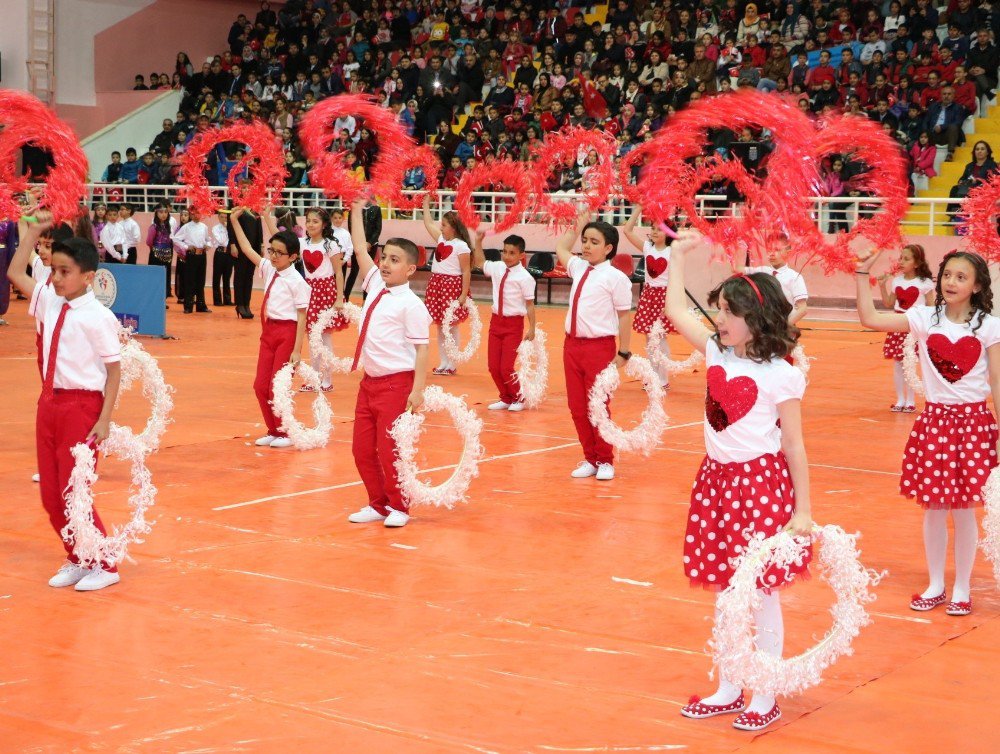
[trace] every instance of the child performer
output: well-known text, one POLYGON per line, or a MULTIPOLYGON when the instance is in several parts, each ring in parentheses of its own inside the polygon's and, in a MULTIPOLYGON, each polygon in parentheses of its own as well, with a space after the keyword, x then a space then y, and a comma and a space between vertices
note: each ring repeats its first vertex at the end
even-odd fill
POLYGON ((793 307, 789 317, 789 324, 795 324, 807 314, 808 294, 804 279, 800 273, 786 264, 786 260, 790 250, 790 244, 786 235, 778 233, 771 237, 768 252, 768 266, 749 267, 744 263, 734 263, 734 273, 741 274, 767 273, 775 277, 779 283, 786 299, 793 307))
POLYGON ((437 375, 455 375, 457 370, 444 351, 444 332, 442 324, 445 311, 450 304, 457 299, 460 305, 452 327, 452 334, 457 342, 457 325, 467 319, 469 313, 463 308, 470 292, 471 280, 471 242, 468 231, 455 211, 446 212, 442 217, 440 226, 431 220, 430 209, 430 195, 426 193, 423 204, 423 223, 429 235, 436 240, 430 279, 425 292, 425 304, 434 322, 438 327, 439 366, 432 371, 437 375))
MULTIPOLYGON (((645 284, 642 289, 633 322, 633 330, 648 337, 650 332, 657 319, 663 324, 665 334, 677 332, 664 314, 670 255, 670 248, 667 235, 660 227, 651 227, 645 240, 635 232, 635 228, 642 208, 638 205, 622 229, 625 236, 633 246, 642 250, 644 257, 645 284)), ((659 371, 661 385, 665 388, 669 388, 669 375, 664 366, 660 366, 659 371)), ((669 358, 669 345, 665 336, 661 344, 664 355, 669 358)))
MULTIPOLYGON (((934 284, 931 271, 927 263, 923 247, 917 244, 903 246, 899 260, 900 272, 891 280, 891 290, 887 289, 887 281, 891 276, 887 273, 879 277, 880 292, 883 304, 897 313, 903 313, 923 298, 927 306, 934 305, 934 284)), ((890 411, 910 413, 915 411, 915 394, 912 387, 906 381, 903 369, 903 344, 906 334, 902 332, 889 332, 886 336, 883 349, 884 358, 894 360, 894 381, 896 393, 896 403, 890 407, 890 411)))
POLYGON ((263 258, 250 244, 239 220, 245 209, 239 206, 233 209, 231 226, 240 250, 256 267, 266 289, 261 310, 262 330, 254 388, 267 429, 267 434, 255 441, 256 446, 278 448, 291 447, 292 442, 280 428, 272 408, 274 375, 287 363, 297 365, 301 358, 301 349, 305 339, 306 311, 309 303, 310 287, 293 266, 299 255, 299 240, 291 231, 280 231, 271 237, 268 252, 269 259, 263 258))
POLYGON ((218 306, 233 306, 231 291, 231 281, 233 272, 234 260, 229 248, 230 243, 227 229, 228 219, 228 212, 220 212, 215 213, 218 221, 211 229, 212 242, 214 246, 212 279, 213 305, 218 306))
MULTIPOLYGON (((186 297, 184 282, 186 275, 186 247, 173 240, 176 229, 171 233, 171 239, 176 258, 174 281, 174 290, 177 303, 184 304, 186 297)), ((178 217, 177 228, 182 227, 191 222, 191 216, 188 208, 182 208, 179 213, 178 217)))
MULTIPOLYGON (((324 209, 314 206, 305 212, 306 239, 301 245, 306 280, 311 289, 307 317, 307 330, 311 330, 322 313, 332 307, 342 312, 344 305, 344 277, 343 270, 344 256, 341 246, 334 240, 329 213, 324 209)), ((322 340, 325 347, 332 350, 331 332, 345 330, 350 322, 341 314, 333 319, 330 326, 322 333, 322 340)), ((311 366, 322 374, 321 389, 325 392, 332 389, 331 371, 323 368, 321 354, 311 354, 311 366)), ((303 385, 301 391, 312 391, 311 386, 303 385)))
POLYGON ((185 250, 185 258, 183 286, 185 295, 184 302, 184 313, 192 313, 195 309, 200 313, 210 313, 205 301, 206 263, 206 254, 211 238, 207 227, 201 220, 199 211, 192 206, 189 210, 190 221, 179 228, 171 237, 174 243, 185 250))
POLYGON ((975 559, 978 535, 975 508, 982 505, 982 488, 997 462, 998 425, 986 402, 992 394, 994 405, 1000 405, 1000 322, 990 314, 993 305, 990 275, 985 260, 969 252, 951 252, 944 257, 937 275, 935 306, 914 305, 904 313, 878 313, 875 309, 866 277, 877 255, 864 259, 857 268, 858 309, 862 325, 880 331, 913 332, 916 336, 926 399, 925 408, 916 420, 904 450, 900 494, 915 499, 924 510, 923 535, 930 583, 923 593, 914 595, 909 607, 925 612, 947 602, 944 581, 948 537, 947 520, 950 510, 955 532, 955 582, 946 613, 958 617, 971 613, 970 579, 975 559))
POLYGON ((590 221, 590 212, 584 211, 579 214, 575 228, 570 228, 556 243, 556 253, 559 261, 566 269, 573 281, 570 293, 570 305, 565 322, 564 368, 566 377, 568 404, 584 454, 584 459, 570 475, 575 478, 595 477, 604 481, 614 479, 613 448, 590 422, 588 411, 588 396, 599 372, 613 362, 621 368, 631 356, 630 348, 631 330, 629 316, 632 300, 632 285, 627 276, 611 265, 610 260, 616 255, 619 238, 617 229, 604 221, 590 221), (578 258, 572 251, 577 236, 581 237, 582 253, 578 258))
MULTIPOLYGON (((36 444, 42 502, 58 537, 66 524, 64 492, 75 464, 71 450, 79 442, 99 443, 108 438, 110 419, 120 385, 120 360, 119 325, 112 312, 98 302, 89 288, 99 263, 98 251, 90 240, 64 237, 53 243, 51 285, 38 284, 26 271, 29 254, 37 246, 40 234, 49 228, 48 221, 27 225, 7 275, 16 288, 30 297, 29 311, 43 330, 43 383, 36 416, 36 444)), ((72 543, 63 541, 68 560, 48 582, 51 587, 75 586, 77 591, 94 591, 120 582, 116 566, 105 563, 82 563, 74 556, 72 543)), ((106 533, 96 509, 93 513, 95 527, 106 533)))
POLYGON ((107 206, 103 203, 95 204, 92 220, 94 235, 97 240, 97 247, 100 255, 101 261, 108 261, 108 256, 101 240, 101 235, 104 228, 107 224, 107 206))
MULTIPOLYGON (((707 452, 692 489, 683 560, 691 584, 715 591, 725 590, 733 573, 733 559, 755 535, 771 536, 784 529, 807 537, 811 530, 809 475, 802 433, 801 400, 805 390, 805 376, 785 360, 794 347, 798 331, 788 320, 792 310, 774 276, 767 273, 737 274, 711 291, 708 302, 719 307, 715 335, 687 311, 684 286, 685 256, 702 242, 699 234, 684 230, 672 245, 671 272, 668 285, 666 314, 682 336, 706 355, 707 385, 704 434, 707 452)), ((704 718, 729 713, 740 713, 732 725, 740 730, 758 731, 782 716, 774 698, 757 692, 746 706, 742 690, 727 680, 721 667, 718 691, 704 699, 694 697, 681 713, 688 718, 704 718)), ((783 627, 779 597, 775 590, 805 568, 805 562, 782 573, 769 569, 761 578, 762 606, 755 616, 757 649, 780 658, 782 650, 783 627)))
POLYGON ((499 392, 499 400, 489 405, 490 410, 522 411, 524 407, 515 368, 518 347, 522 341, 534 340, 536 322, 534 301, 536 283, 522 263, 525 255, 525 240, 517 235, 509 235, 504 240, 500 261, 486 261, 482 243, 485 233, 477 230, 473 255, 473 267, 479 269, 492 281, 493 301, 488 344, 488 364, 490 373, 499 392), (524 320, 527 315, 528 329, 524 332, 524 320))
POLYGON ((120 263, 125 261, 126 255, 125 245, 126 241, 122 224, 119 220, 118 207, 113 205, 107 207, 104 218, 105 223, 99 232, 99 244, 103 248, 105 256, 103 262, 108 263, 120 263))
MULTIPOLYGON (((353 368, 363 367, 364 371, 357 398, 353 436, 353 455, 370 503, 348 517, 351 523, 383 522, 385 527, 402 527, 409 521, 408 504, 401 494, 395 465, 396 447, 389 431, 394 421, 405 411, 417 411, 423 402, 430 322, 430 316, 422 302, 410 289, 409 280, 416 270, 419 255, 415 243, 403 237, 386 240, 378 267, 365 252, 356 255, 363 290, 366 294, 353 368)), ((365 249, 363 213, 365 199, 358 199, 351 208, 350 224, 355 248, 365 249)))
POLYGON ((5 281, 10 262, 15 252, 17 243, 17 223, 11 220, 0 219, 0 276, 2 276, 2 285, 0 285, 0 326, 9 324, 2 318, 8 311, 10 299, 10 285, 5 281))
POLYGON ((133 209, 131 205, 126 203, 119 204, 119 214, 121 230, 124 237, 123 248, 125 255, 124 261, 128 264, 137 264, 137 259, 138 245, 141 238, 141 231, 139 225, 133 218, 133 209))
POLYGON ((173 242, 171 237, 178 227, 177 220, 171 216, 169 206, 161 202, 155 209, 152 221, 147 231, 146 243, 150 250, 148 264, 155 266, 163 266, 165 273, 165 295, 169 299, 171 292, 171 264, 173 257, 173 242))

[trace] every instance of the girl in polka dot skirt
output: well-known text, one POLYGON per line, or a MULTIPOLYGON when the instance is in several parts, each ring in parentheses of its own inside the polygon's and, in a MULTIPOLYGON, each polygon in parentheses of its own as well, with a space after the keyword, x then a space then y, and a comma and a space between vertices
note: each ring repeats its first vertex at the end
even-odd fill
MULTIPOLYGON (((928 305, 934 304, 934 283, 931 271, 927 263, 923 247, 917 244, 911 244, 903 247, 899 260, 899 273, 893 277, 889 272, 878 277, 883 305, 898 313, 903 313, 922 300, 928 305)), ((913 389, 906 381, 903 369, 903 344, 906 334, 902 332, 888 332, 883 347, 883 356, 894 361, 894 381, 897 401, 889 409, 894 412, 911 413, 915 411, 915 395, 913 389)))
MULTIPOLYGON (((808 465, 802 435, 801 402, 806 386, 803 374, 785 360, 795 346, 799 330, 787 321, 792 309, 775 277, 762 273, 731 276, 710 293, 709 303, 719 308, 714 334, 686 310, 684 272, 689 254, 704 243, 695 231, 682 231, 672 245, 666 313, 680 334, 706 356, 707 378, 704 433, 707 452, 693 485, 683 555, 684 569, 692 585, 719 592, 728 586, 736 560, 752 537, 769 537, 783 530, 807 537, 811 529, 808 465)), ((737 729, 754 731, 763 729, 782 716, 774 697, 755 692, 748 706, 743 690, 728 680, 721 670, 717 692, 706 698, 693 697, 681 714, 697 719, 738 712, 733 724, 737 729)), ((777 589, 805 572, 810 555, 808 548, 800 562, 781 572, 773 567, 765 571, 758 585, 763 597, 760 610, 754 615, 758 649, 780 658, 783 641, 783 622, 777 589)))
MULTIPOLYGON (((345 302, 343 297, 344 283, 344 251, 334 237, 330 215, 325 209, 314 207, 307 210, 305 215, 306 238, 301 245, 301 254, 306 280, 312 289, 307 314, 307 330, 311 331, 321 314, 332 307, 342 311, 345 302)), ((323 346, 332 350, 331 332, 346 329, 350 323, 342 313, 336 316, 322 335, 323 346)), ((321 390, 326 391, 332 389, 332 379, 328 369, 324 369, 319 354, 311 354, 311 366, 322 374, 321 390)), ((300 389, 305 392, 312 390, 311 386, 305 385, 300 389)))
MULTIPOLYGON (((665 334, 677 332, 664 313, 670 256, 670 245, 666 234, 662 229, 655 227, 649 229, 647 238, 643 239, 636 231, 635 227, 641 212, 641 207, 637 206, 631 217, 622 228, 622 232, 632 245, 643 251, 645 279, 633 322, 633 331, 648 336, 654 324, 658 320, 663 324, 665 334)), ((661 385, 665 388, 669 388, 669 375, 663 365, 659 369, 661 385)), ((665 355, 669 358, 669 344, 665 337, 661 347, 665 355)))
POLYGON ((866 277, 877 255, 870 256, 858 265, 857 305, 862 325, 879 331, 915 333, 927 405, 916 421, 905 446, 900 483, 900 494, 915 499, 924 510, 923 534, 930 583, 922 593, 913 595, 910 608, 925 612, 947 603, 946 613, 955 616, 968 615, 972 609, 970 587, 978 536, 975 508, 983 505, 982 488, 997 462, 998 424, 986 401, 992 395, 995 406, 1000 404, 1000 320, 992 316, 991 278, 985 261, 976 254, 955 251, 946 255, 939 269, 934 306, 914 305, 904 313, 880 313, 875 310, 866 277), (950 510, 955 532, 955 579, 950 602, 945 595, 945 565, 948 539, 947 518, 950 510))

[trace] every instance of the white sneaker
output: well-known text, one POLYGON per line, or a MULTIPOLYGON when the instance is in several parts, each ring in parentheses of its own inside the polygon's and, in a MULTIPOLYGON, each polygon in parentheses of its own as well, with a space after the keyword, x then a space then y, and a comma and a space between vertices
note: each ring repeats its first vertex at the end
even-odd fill
POLYGON ((292 447, 293 443, 291 439, 287 437, 278 437, 273 440, 270 444, 271 449, 278 448, 285 448, 292 447))
POLYGON ((488 408, 490 410, 508 410, 510 405, 503 401, 498 401, 489 405, 488 408))
POLYGON ((40 473, 36 473, 32 475, 32 480, 35 484, 40 482, 40 473))
POLYGON ((257 439, 254 444, 257 446, 264 447, 269 446, 278 438, 274 436, 270 435, 266 435, 257 439))
POLYGON ((85 576, 77 582, 75 587, 76 591, 95 591, 119 583, 120 577, 117 572, 112 572, 104 571, 101 566, 96 566, 85 576))
POLYGON ((57 588, 61 588, 74 585, 90 573, 90 569, 80 565, 69 562, 67 562, 62 565, 57 573, 48 582, 49 586, 57 588))
POLYGON ((518 412, 523 411, 525 407, 523 402, 514 402, 508 407, 508 411, 514 412, 518 412))
POLYGON ((603 463, 598 465, 596 473, 596 479, 600 481, 605 481, 614 480, 615 472, 613 465, 608 463, 603 463))
POLYGON ((576 478, 588 478, 596 475, 598 472, 597 468, 592 464, 586 461, 582 461, 578 465, 575 470, 571 472, 571 477, 576 478))
POLYGON ((386 517, 370 506, 365 506, 365 507, 349 516, 349 522, 354 523, 369 523, 384 520, 386 517))
POLYGON ((388 508, 389 512, 384 521, 384 527, 396 528, 405 526, 409 520, 409 515, 403 512, 388 508))

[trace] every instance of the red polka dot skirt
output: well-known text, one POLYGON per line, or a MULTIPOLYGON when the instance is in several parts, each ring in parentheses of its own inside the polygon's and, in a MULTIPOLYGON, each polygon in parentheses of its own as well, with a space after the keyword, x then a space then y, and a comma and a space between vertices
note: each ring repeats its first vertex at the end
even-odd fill
POLYGON ((985 402, 972 404, 949 404, 928 403, 915 421, 904 451, 899 492, 906 497, 915 498, 918 504, 925 509, 963 509, 983 505, 981 491, 992 469, 998 465, 996 450, 998 439, 997 421, 985 402))
POLYGON ((661 321, 667 334, 677 332, 668 318, 663 314, 666 296, 666 288, 646 285, 641 292, 632 326, 634 332, 648 335, 657 319, 661 321))
MULTIPOLYGON (((744 463, 719 463, 706 456, 697 475, 692 491, 683 554, 684 568, 692 586, 699 586, 711 590, 723 590, 728 586, 735 562, 750 538, 758 534, 769 537, 779 532, 791 518, 795 505, 794 492, 785 456, 781 453, 764 455, 744 463)), ((795 577, 806 573, 811 551, 808 551, 801 564, 794 564, 787 569, 768 567, 757 584, 763 589, 780 587, 791 582, 795 577)))
MULTIPOLYGON (((307 331, 312 329, 321 313, 334 306, 337 292, 336 278, 332 276, 307 279, 311 289, 310 299, 307 311, 307 331)), ((346 317, 341 315, 334 318, 331 325, 325 332, 345 330, 350 324, 346 317)))
POLYGON ((883 347, 883 355, 885 359, 899 361, 903 361, 903 345, 906 337, 906 333, 900 332, 891 332, 886 335, 883 347))
MULTIPOLYGON (((435 324, 441 325, 446 308, 461 295, 462 287, 462 276, 448 275, 433 273, 425 291, 425 305, 435 324)), ((468 312, 464 309, 460 309, 456 312, 455 323, 464 322, 468 317, 468 312)))

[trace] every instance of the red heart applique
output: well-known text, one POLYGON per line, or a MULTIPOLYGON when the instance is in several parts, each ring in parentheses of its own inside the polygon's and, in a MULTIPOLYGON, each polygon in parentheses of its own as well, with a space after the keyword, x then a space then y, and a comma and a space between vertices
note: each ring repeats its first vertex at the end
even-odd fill
POLYGON ((935 368, 944 379, 950 383, 955 383, 968 374, 978 361, 982 351, 982 344, 978 339, 972 336, 965 336, 954 342, 943 335, 935 333, 929 336, 926 344, 929 358, 935 368))
POLYGON ((745 416, 755 405, 758 393, 756 384, 751 377, 740 376, 727 381, 725 369, 719 366, 711 366, 707 372, 706 417, 710 425, 717 432, 721 432, 745 416))
POLYGON ((658 258, 647 255, 645 259, 647 273, 654 279, 660 276, 667 269, 668 265, 667 259, 663 258, 658 258))
POLYGON ((435 254, 437 261, 441 262, 448 258, 452 254, 453 250, 451 245, 439 242, 435 250, 435 254))
POLYGON ((322 263, 324 255, 321 251, 313 249, 307 249, 302 252, 303 263, 308 272, 313 273, 319 268, 322 263))
POLYGON ((901 308, 905 310, 910 308, 917 300, 920 294, 919 289, 914 287, 895 287, 895 293, 897 302, 901 308))

